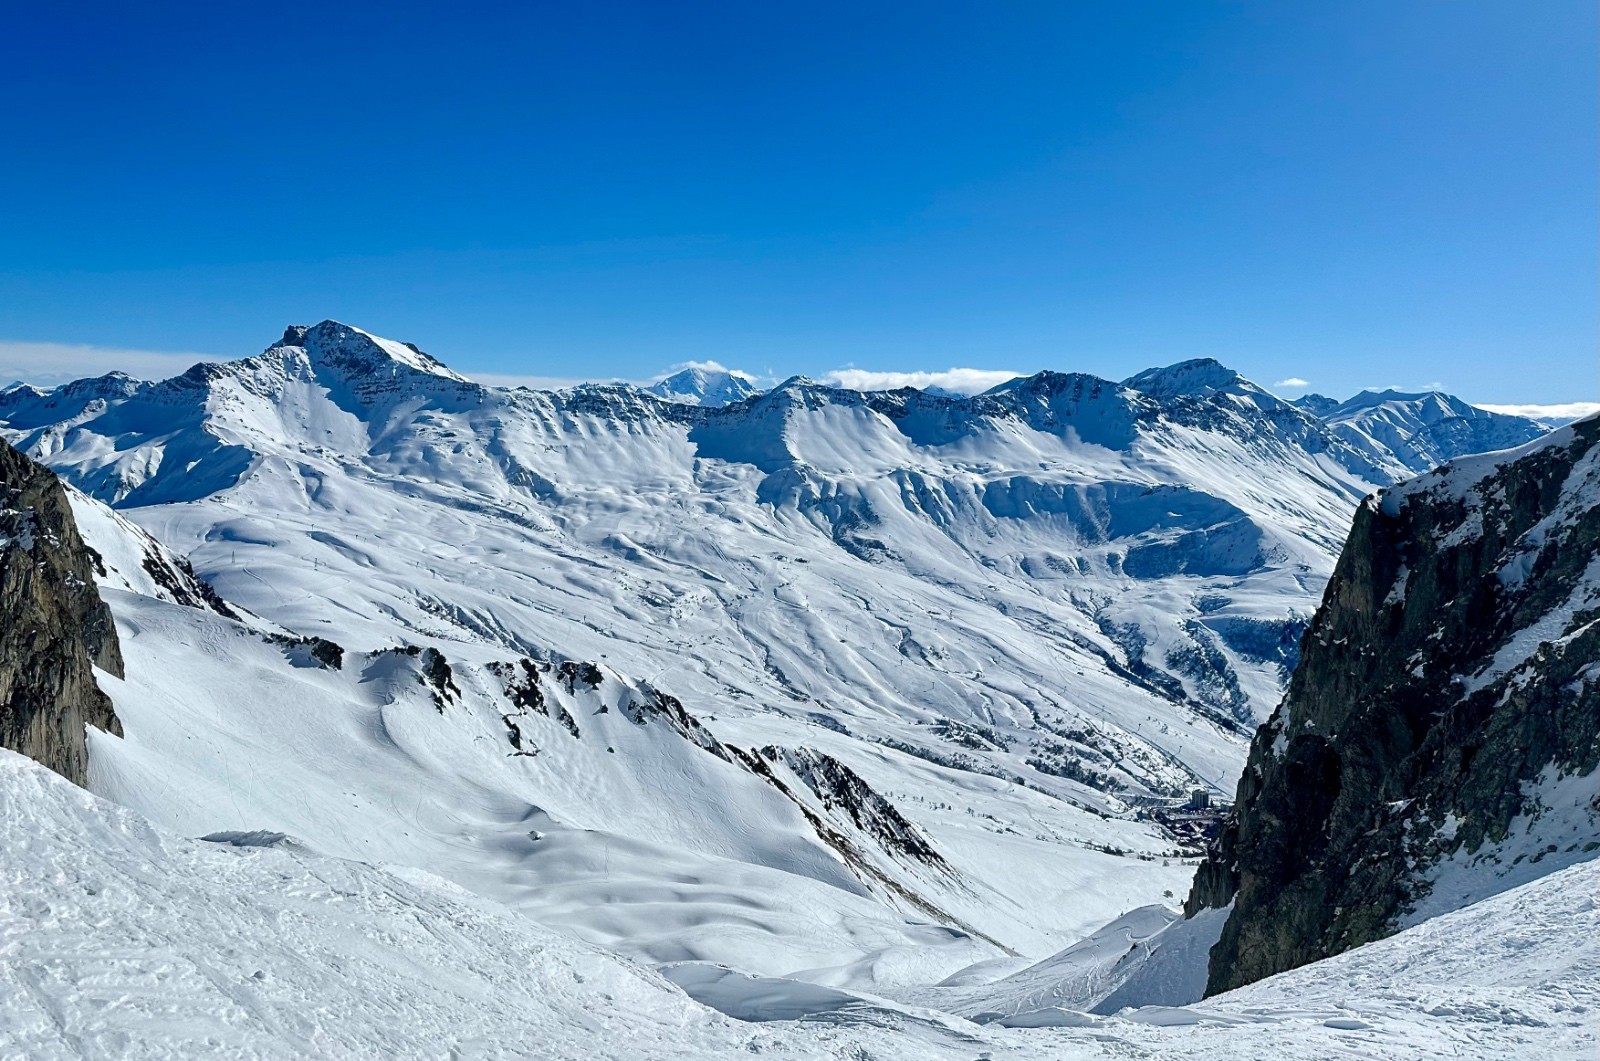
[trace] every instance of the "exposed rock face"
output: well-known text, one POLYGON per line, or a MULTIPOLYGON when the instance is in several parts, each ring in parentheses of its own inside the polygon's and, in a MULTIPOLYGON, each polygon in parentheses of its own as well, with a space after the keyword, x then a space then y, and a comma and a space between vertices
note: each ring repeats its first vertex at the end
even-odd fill
POLYGON ((63 486, 53 473, 0 441, 0 625, 0 745, 33 758, 80 785, 87 781, 86 724, 120 735, 121 728, 108 697, 96 685, 92 664, 121 677, 123 664, 111 613, 98 594, 94 578, 98 559, 79 536, 63 486))
POLYGON ((831 756, 810 748, 784 748, 769 746, 760 749, 760 755, 771 762, 781 762, 818 798, 827 811, 844 815, 860 831, 876 840, 884 849, 934 865, 945 866, 944 860, 923 835, 892 803, 877 792, 847 765, 831 756))
POLYGON ((1283 702, 1256 734, 1238 792, 1236 811, 1198 871, 1187 912, 1235 904, 1210 961, 1208 992, 1217 993, 1391 934, 1420 905, 1460 905, 1594 854, 1600 843, 1600 476, 1600 418, 1590 418, 1517 450, 1460 460, 1368 500, 1359 512, 1283 702))

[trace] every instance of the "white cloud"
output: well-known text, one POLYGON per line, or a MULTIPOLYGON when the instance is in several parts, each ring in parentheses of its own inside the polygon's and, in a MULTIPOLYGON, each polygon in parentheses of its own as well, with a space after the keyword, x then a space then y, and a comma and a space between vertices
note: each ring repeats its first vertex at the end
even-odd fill
POLYGON ((141 379, 157 380, 179 375, 198 362, 228 360, 214 355, 191 352, 164 352, 75 344, 0 340, 0 384, 18 380, 40 386, 49 387, 81 378, 100 376, 113 371, 120 371, 141 379))
POLYGON ((1579 418, 1600 412, 1600 402, 1574 402, 1570 403, 1538 404, 1493 404, 1475 403, 1478 407, 1491 412, 1528 417, 1535 419, 1565 421, 1579 418))
POLYGON ((1309 381, 1298 377, 1292 376, 1278 381, 1273 385, 1276 387, 1294 389, 1302 389, 1309 386, 1309 381))
POLYGON ((903 387, 915 387, 921 389, 936 388, 962 394, 977 394, 1022 375, 1014 371, 967 368, 953 368, 940 372, 917 371, 911 372, 874 371, 852 368, 832 370, 822 376, 822 381, 836 387, 861 391, 891 390, 903 387))

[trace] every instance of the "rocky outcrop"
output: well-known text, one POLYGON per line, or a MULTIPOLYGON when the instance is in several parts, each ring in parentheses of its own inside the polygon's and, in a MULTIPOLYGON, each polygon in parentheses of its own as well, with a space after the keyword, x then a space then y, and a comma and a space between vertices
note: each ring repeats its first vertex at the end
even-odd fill
POLYGON ((1600 846, 1600 455, 1600 419, 1590 418, 1518 450, 1464 459, 1371 498, 1361 508, 1320 608, 1302 644, 1302 659, 1281 705, 1254 738, 1233 815, 1198 872, 1186 911, 1234 905, 1210 960, 1208 993, 1223 991, 1393 933, 1448 876, 1453 905, 1476 900, 1526 878, 1593 855, 1600 846))
POLYGON ((81 786, 87 781, 86 725, 120 735, 121 729, 110 700, 95 683, 94 665, 120 677, 124 667, 112 617, 96 590, 95 569, 100 560, 80 538, 63 486, 53 473, 0 441, 0 645, 0 745, 33 758, 81 786))

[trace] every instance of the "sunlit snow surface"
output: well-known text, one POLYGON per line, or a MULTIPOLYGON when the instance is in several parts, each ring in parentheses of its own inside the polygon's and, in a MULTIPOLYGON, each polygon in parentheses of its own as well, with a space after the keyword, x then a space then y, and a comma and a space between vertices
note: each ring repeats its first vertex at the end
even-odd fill
POLYGON ((156 599, 124 526, 87 499, 77 505, 88 539, 110 560, 105 584, 130 663, 126 682, 107 681, 128 738, 95 742, 96 789, 189 834, 260 829, 286 832, 330 854, 416 865, 644 960, 726 962, 749 972, 866 989, 934 983, 976 961, 1042 959, 1133 908, 1181 894, 1191 871, 1161 828, 1133 817, 1141 804, 1231 791, 1253 720, 1270 709, 1370 468, 1314 422, 1211 362, 1144 380, 1157 397, 1094 377, 1045 373, 975 398, 841 391, 797 380, 725 408, 687 407, 620 386, 551 393, 478 387, 410 348, 333 322, 295 330, 262 356, 147 385, 120 376, 0 396, 8 436, 194 564, 226 598, 265 620, 242 623, 156 599), (604 686, 567 688, 545 676, 546 711, 516 710, 493 668, 526 659, 600 664, 604 686), (862 822, 839 792, 809 790, 794 757, 839 762, 936 856, 909 854, 895 821, 862 822), (658 691, 676 698, 710 737, 632 721, 626 706, 658 691), (400 646, 435 647, 451 665, 457 694, 439 703, 400 646), (263 629, 342 645, 343 670, 319 669, 263 629))
MULTIPOLYGON (((628 711, 649 693, 607 670, 598 689, 543 676, 547 712, 514 713, 526 754, 513 754, 504 717, 512 710, 491 673, 470 664, 507 658, 485 647, 451 645, 458 695, 439 708, 413 657, 395 651, 347 654, 340 671, 317 667, 252 625, 159 599, 127 550, 114 514, 81 498, 76 505, 84 532, 107 559, 104 594, 118 618, 128 678, 100 677, 130 735, 123 740, 95 735, 91 786, 189 835, 262 828, 286 832, 329 854, 419 866, 605 944, 655 961, 717 960, 756 972, 867 986, 932 982, 972 962, 1005 953, 979 935, 1020 941, 1043 954, 1120 913, 1129 897, 1182 888, 1191 868, 1160 856, 1172 843, 1151 825, 1103 817, 1020 785, 941 766, 815 727, 804 729, 804 745, 835 752, 907 811, 946 863, 941 867, 894 854, 814 796, 780 764, 770 766, 829 828, 847 834, 883 878, 860 877, 819 836, 797 805, 748 769, 709 752, 663 718, 628 711), (1096 849, 1112 847, 1146 854, 1149 861, 1096 849), (923 900, 920 908, 884 880, 923 900)), ((722 734, 743 748, 785 739, 799 730, 779 716, 757 715, 722 734)))
POLYGON ((1584 864, 1338 957, 1191 1007, 1152 1007, 1103 1018, 1057 1010, 1034 1013, 1039 1023, 1065 1026, 1017 1029, 977 1023, 886 1000, 843 1000, 811 984, 760 984, 761 1005, 804 1020, 744 1022, 696 1004, 656 974, 417 871, 389 869, 314 855, 289 839, 263 847, 184 839, 72 786, 28 760, 0 750, 0 1056, 32 1059, 321 1058, 688 1058, 747 1057, 864 1059, 1081 1058, 1593 1058, 1600 1001, 1600 863, 1584 864))
MULTIPOLYGON (((73 501, 86 538, 107 560, 102 586, 121 633, 128 677, 102 676, 128 735, 93 739, 91 788, 185 836, 270 831, 319 856, 417 868, 643 964, 737 1010, 775 991, 777 1013, 863 991, 896 1015, 952 976, 974 989, 1037 965, 1130 911, 1180 898, 1192 872, 1168 835, 1134 811, 1203 788, 1230 796, 1253 722, 1270 710, 1359 497, 1388 473, 1324 426, 1210 361, 1136 376, 1140 388, 1048 372, 973 398, 843 392, 798 380, 726 407, 695 407, 612 386, 553 393, 478 387, 415 349, 328 321, 249 359, 152 385, 117 377, 0 395, 4 433, 88 494, 73 501), (239 616, 184 605, 150 573, 176 563, 145 531, 212 580, 239 616), (541 705, 518 703, 507 677, 538 670, 541 705), (319 666, 310 637, 338 643, 342 667, 319 666), (429 680, 423 649, 443 653, 449 684, 429 680), (561 679, 565 663, 595 663, 596 682, 561 679)), ((1111 996, 1056 983, 1052 997, 1091 1009, 1111 996)))

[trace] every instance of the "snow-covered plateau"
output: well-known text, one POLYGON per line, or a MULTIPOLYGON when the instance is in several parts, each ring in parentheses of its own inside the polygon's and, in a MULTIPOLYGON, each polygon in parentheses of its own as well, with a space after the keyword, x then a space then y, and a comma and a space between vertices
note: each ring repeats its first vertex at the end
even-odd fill
POLYGON ((124 676, 98 672, 124 734, 90 733, 89 795, 14 755, 1 759, 0 1057, 693 1057, 740 1053, 839 1058, 1592 1056, 1596 998, 1596 867, 1587 862, 1356 951, 1193 1006, 1208 943, 1173 911, 1192 879, 1209 813, 1185 805, 1232 796, 1254 729, 1277 703, 1362 497, 1451 457, 1539 438, 1544 425, 1431 396, 1362 395, 1330 412, 1286 403, 1213 361, 1188 362, 1117 381, 1044 371, 975 396, 841 390, 797 378, 757 394, 743 376, 692 370, 649 391, 617 384, 550 392, 480 386, 415 348, 331 321, 290 331, 262 354, 151 383, 120 375, 0 393, 0 433, 65 479, 120 639, 124 676))

